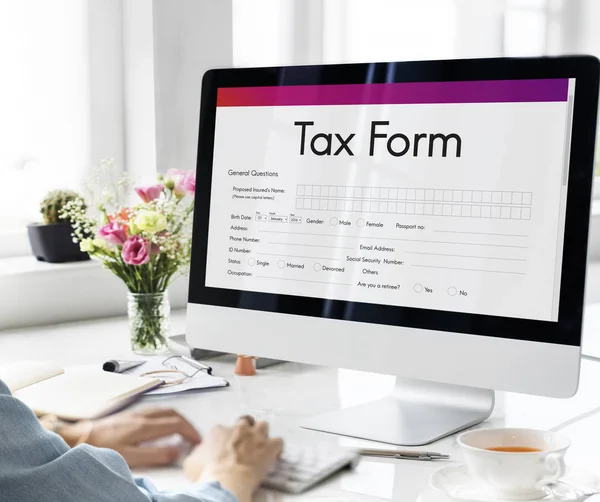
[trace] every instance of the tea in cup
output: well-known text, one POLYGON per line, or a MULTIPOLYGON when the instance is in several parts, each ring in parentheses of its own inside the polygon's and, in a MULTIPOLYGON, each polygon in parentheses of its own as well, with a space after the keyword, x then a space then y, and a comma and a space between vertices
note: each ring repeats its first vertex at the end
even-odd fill
POLYGON ((558 482, 565 472, 564 456, 570 445, 570 440, 562 434, 531 429, 501 428, 496 429, 481 429, 465 432, 458 437, 458 443, 462 448, 470 474, 487 486, 492 493, 501 498, 518 501, 533 500, 545 496, 547 492, 544 488, 558 482))

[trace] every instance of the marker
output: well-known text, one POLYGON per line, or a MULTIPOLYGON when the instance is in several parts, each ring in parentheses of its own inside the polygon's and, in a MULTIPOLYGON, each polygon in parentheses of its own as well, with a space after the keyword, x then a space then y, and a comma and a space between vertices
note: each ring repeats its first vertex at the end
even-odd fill
POLYGON ((103 364, 103 370, 108 372, 121 373, 141 365, 145 363, 145 361, 136 361, 114 360, 109 360, 103 364))

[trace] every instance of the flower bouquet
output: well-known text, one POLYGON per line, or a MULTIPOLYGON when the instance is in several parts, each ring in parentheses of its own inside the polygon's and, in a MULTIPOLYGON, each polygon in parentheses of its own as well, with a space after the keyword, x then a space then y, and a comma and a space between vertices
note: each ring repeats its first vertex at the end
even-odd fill
MULTIPOLYGON (((105 268, 112 272, 123 281, 128 289, 128 309, 130 333, 133 351, 144 354, 159 353, 166 350, 166 342, 170 329, 170 308, 167 292, 168 285, 178 276, 186 273, 189 265, 191 245, 191 217, 194 207, 195 173, 178 170, 169 170, 165 177, 159 176, 159 182, 154 185, 134 188, 140 203, 129 205, 121 203, 113 197, 105 197, 103 201, 96 205, 96 215, 89 214, 82 199, 73 200, 62 211, 62 217, 72 222, 74 231, 74 241, 79 243, 81 250, 89 254, 91 258, 100 260, 105 268)), ((120 188, 127 183, 121 177, 116 184, 120 188)))

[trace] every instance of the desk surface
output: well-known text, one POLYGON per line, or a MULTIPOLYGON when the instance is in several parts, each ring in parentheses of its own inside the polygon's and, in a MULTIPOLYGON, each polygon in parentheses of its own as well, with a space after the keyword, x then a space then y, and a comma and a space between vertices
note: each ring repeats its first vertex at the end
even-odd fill
MULTIPOLYGON (((234 375, 232 358, 211 361, 215 374, 228 379, 231 384, 230 388, 187 395, 144 397, 136 406, 170 406, 182 412, 203 432, 218 422, 229 423, 242 414, 248 413, 271 422, 274 431, 296 441, 322 441, 335 442, 345 446, 361 446, 369 443, 301 430, 296 424, 304 417, 384 397, 393 387, 395 378, 389 376, 288 363, 263 370, 253 377, 238 377, 234 375)), ((580 392, 571 400, 560 400, 505 393, 498 393, 496 410, 485 426, 532 427, 546 429, 564 425, 563 431, 572 437, 573 445, 568 455, 568 463, 600 474, 600 391, 600 363, 583 360, 580 392)), ((96 363, 120 356, 130 356, 126 319, 112 319, 14 331, 0 333, 0 363, 22 359, 41 359, 52 360, 64 366, 96 363)), ((327 500, 371 501, 384 500, 412 502, 427 488, 430 475, 445 463, 436 463, 364 459, 355 472, 342 473, 304 496, 293 497, 265 491, 258 494, 256 500, 262 501, 309 500, 314 501, 327 500)), ((174 488, 186 481, 176 467, 135 473, 151 476, 160 488, 174 488)), ((427 448, 452 455, 454 464, 462 459, 454 438, 450 437, 427 448)), ((173 318, 174 332, 183 331, 183 313, 176 313, 173 318)))

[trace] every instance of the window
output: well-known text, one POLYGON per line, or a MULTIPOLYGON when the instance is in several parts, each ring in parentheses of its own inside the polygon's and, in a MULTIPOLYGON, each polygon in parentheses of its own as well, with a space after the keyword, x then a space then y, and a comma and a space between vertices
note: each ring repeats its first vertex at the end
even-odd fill
POLYGON ((0 174, 4 190, 0 202, 0 258, 30 254, 24 228, 28 223, 39 220, 39 201, 51 188, 80 189, 91 166, 103 158, 114 157, 123 168, 123 78, 122 39, 123 27, 122 2, 103 2, 72 0, 21 0, 17 2, 0 2, 0 60, 2 64, 2 80, 0 84, 0 174))
POLYGON ((0 200, 0 233, 20 231, 28 223, 36 219, 38 202, 47 190, 60 187, 77 188, 82 170, 88 162, 89 128, 87 85, 88 76, 86 35, 87 15, 84 2, 65 0, 24 0, 17 2, 0 2, 0 58, 3 62, 2 82, 0 96, 0 171, 5 189, 0 200))

